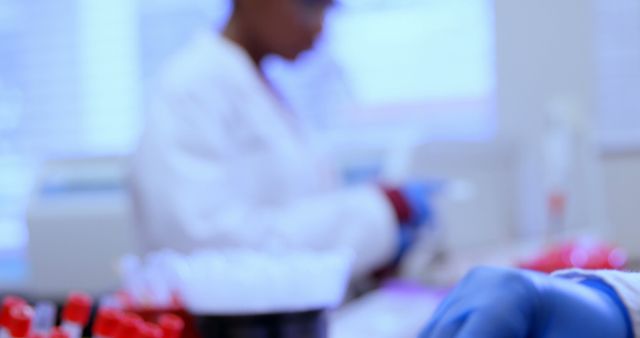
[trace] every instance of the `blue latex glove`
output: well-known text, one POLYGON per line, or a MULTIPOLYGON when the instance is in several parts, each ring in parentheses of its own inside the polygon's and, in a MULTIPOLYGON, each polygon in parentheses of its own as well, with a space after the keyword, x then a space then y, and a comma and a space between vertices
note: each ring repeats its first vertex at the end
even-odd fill
POLYGON ((632 337, 628 315, 617 299, 602 291, 570 281, 526 271, 480 268, 469 274, 453 292, 441 305, 434 315, 433 320, 419 338, 606 338, 623 338, 632 337))
POLYGON ((411 216, 409 222, 405 225, 411 228, 416 228, 432 220, 433 213, 429 202, 433 195, 441 189, 441 184, 433 182, 412 182, 404 185, 400 190, 403 196, 408 203, 411 209, 411 216))

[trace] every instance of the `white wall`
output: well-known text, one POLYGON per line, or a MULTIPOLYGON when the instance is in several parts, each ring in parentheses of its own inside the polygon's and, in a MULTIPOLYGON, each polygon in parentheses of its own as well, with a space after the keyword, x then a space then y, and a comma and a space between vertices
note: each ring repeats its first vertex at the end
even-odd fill
POLYGON ((465 249, 481 248, 488 245, 505 244, 512 241, 517 232, 515 208, 516 181, 514 176, 515 170, 514 149, 506 145, 467 143, 441 143, 428 145, 419 150, 419 159, 413 166, 417 169, 411 176, 427 178, 446 178, 451 185, 449 191, 436 202, 438 214, 438 224, 442 227, 446 247, 453 249, 465 249))
POLYGON ((636 258, 640 258, 640 209, 637 205, 640 194, 640 42, 640 2, 633 0, 595 0, 599 14, 598 21, 598 34, 601 84, 599 126, 604 148, 603 162, 604 166, 605 192, 611 225, 609 232, 615 240, 623 246, 636 258))
MULTIPOLYGON (((537 237, 546 231, 544 227, 547 221, 545 214, 546 199, 544 189, 546 175, 541 147, 549 114, 559 105, 567 106, 585 116, 593 116, 595 110, 596 72, 594 52, 592 2, 587 0, 528 0, 524 1, 496 0, 498 109, 501 115, 503 138, 518 145, 518 223, 524 235, 537 237)), ((593 220, 580 221, 587 224, 593 220)))
MULTIPOLYGON (((518 223, 527 230, 542 222, 535 216, 541 205, 535 194, 536 177, 539 173, 535 167, 530 165, 536 161, 532 145, 544 128, 544 113, 558 101, 569 101, 597 122, 596 115, 607 112, 598 111, 603 106, 597 100, 600 96, 601 84, 601 65, 597 64, 597 57, 604 47, 596 44, 598 40, 598 25, 596 1, 586 0, 528 0, 524 1, 496 0, 497 20, 497 35, 498 105, 501 116, 503 137, 520 142, 521 170, 526 164, 528 169, 520 171, 520 182, 527 182, 527 189, 521 189, 519 200, 521 204, 518 223)), ((602 180, 601 202, 604 203, 608 222, 602 222, 598 230, 603 237, 619 243, 635 256, 640 258, 640 209, 637 205, 640 194, 640 149, 622 152, 612 153, 603 148, 596 164, 596 171, 600 171, 602 180)))
POLYGON ((604 163, 605 193, 608 213, 612 226, 609 231, 613 239, 622 246, 635 258, 640 257, 640 208, 639 204, 640 198, 640 152, 629 153, 612 154, 603 156, 604 163))
POLYGON ((521 1, 505 0, 496 0, 496 41, 497 45, 498 107, 502 117, 504 134, 517 139, 535 137, 543 128, 543 114, 557 99, 572 99, 591 112, 594 106, 595 72, 592 5, 590 0, 525 0, 521 1))

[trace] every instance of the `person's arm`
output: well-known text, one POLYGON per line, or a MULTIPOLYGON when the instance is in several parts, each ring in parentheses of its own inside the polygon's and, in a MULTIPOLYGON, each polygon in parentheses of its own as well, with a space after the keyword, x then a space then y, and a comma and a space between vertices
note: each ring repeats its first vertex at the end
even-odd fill
MULTIPOLYGON (((616 294, 594 285, 578 283, 565 279, 522 270, 487 268, 479 268, 469 274, 442 304, 436 312, 431 322, 420 337, 425 338, 553 338, 570 337, 593 338, 633 338, 633 332, 626 320, 627 310, 619 304, 616 294)), ((630 282, 634 277, 627 277, 630 282)))
POLYGON ((249 201, 226 196, 228 191, 221 179, 218 185, 208 182, 179 183, 171 189, 173 204, 167 212, 172 214, 190 239, 200 247, 216 247, 283 248, 309 250, 342 249, 352 251, 355 259, 355 274, 367 273, 385 264, 394 257, 397 247, 397 226, 385 197, 374 188, 350 189, 302 199, 291 203, 276 205, 269 207, 249 201))

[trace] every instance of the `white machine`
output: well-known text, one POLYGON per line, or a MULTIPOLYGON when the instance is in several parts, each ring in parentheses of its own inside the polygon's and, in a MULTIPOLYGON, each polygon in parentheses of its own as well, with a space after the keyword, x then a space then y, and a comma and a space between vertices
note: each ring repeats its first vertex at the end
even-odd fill
POLYGON ((135 251, 132 210, 126 182, 126 158, 104 157, 48 161, 44 167, 28 206, 29 249, 28 254, 30 273, 27 291, 36 295, 57 298, 65 297, 71 290, 79 290, 95 294, 116 289, 120 281, 116 268, 117 261, 124 255, 135 251))

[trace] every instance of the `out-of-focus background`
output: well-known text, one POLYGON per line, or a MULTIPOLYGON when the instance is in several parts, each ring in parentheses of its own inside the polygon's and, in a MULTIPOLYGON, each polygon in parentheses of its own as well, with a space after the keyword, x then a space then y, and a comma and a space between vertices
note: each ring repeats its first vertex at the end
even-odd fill
MULTIPOLYGON (((141 129, 145 94, 167 58, 180 49, 199 27, 221 27, 228 15, 230 2, 223 0, 122 0, 107 2, 75 0, 58 2, 2 1, 2 62, 0 66, 2 134, 1 247, 3 252, 22 253, 29 244, 26 213, 36 218, 65 197, 65 185, 86 185, 86 189, 96 188, 95 204, 86 199, 80 204, 55 207, 57 213, 89 213, 91 209, 109 208, 109 196, 118 193, 117 181, 110 181, 120 166, 104 164, 111 157, 126 157, 134 148, 141 129), (71 161, 80 161, 86 165, 73 168, 71 161)), ((484 157, 485 148, 494 157, 500 157, 497 145, 499 124, 496 111, 495 28, 495 5, 489 1, 429 1, 342 1, 329 15, 326 32, 316 48, 293 65, 280 60, 270 60, 269 72, 273 81, 290 104, 298 111, 319 147, 333 152, 340 161, 347 179, 360 180, 377 175, 392 153, 412 152, 395 157, 400 161, 415 161, 404 175, 425 175, 442 170, 442 175, 457 176, 456 171, 472 166, 481 176, 498 162, 484 157), (473 157, 466 148, 468 144, 484 149, 473 157), (433 151, 447 154, 446 158, 434 157, 433 151)), ((486 191, 495 197, 495 210, 473 207, 488 223, 473 225, 495 233, 510 211, 496 192, 486 191)), ((26 277, 29 269, 23 270, 6 280, 26 277)), ((478 184, 494 186, 493 180, 478 184)))
MULTIPOLYGON (((268 61, 269 79, 300 116, 316 147, 334 159, 347 183, 373 179, 440 178, 450 183, 446 198, 437 207, 447 252, 460 256, 481 251, 491 255, 508 255, 516 247, 535 245, 550 237, 590 236, 624 248, 633 262, 640 257, 640 208, 636 207, 640 185, 640 3, 632 0, 522 0, 340 0, 329 14, 325 32, 315 49, 291 64, 275 58, 268 61)), ((129 202, 126 189, 126 160, 133 150, 141 130, 145 95, 164 61, 186 43, 193 31, 204 26, 222 27, 230 8, 226 0, 30 0, 0 0, 0 289, 52 294, 67 292, 55 279, 61 265, 78 263, 68 257, 104 256, 105 261, 134 247, 129 202)), ((111 275, 78 270, 78 285, 102 286, 96 278, 110 282, 111 275)))

